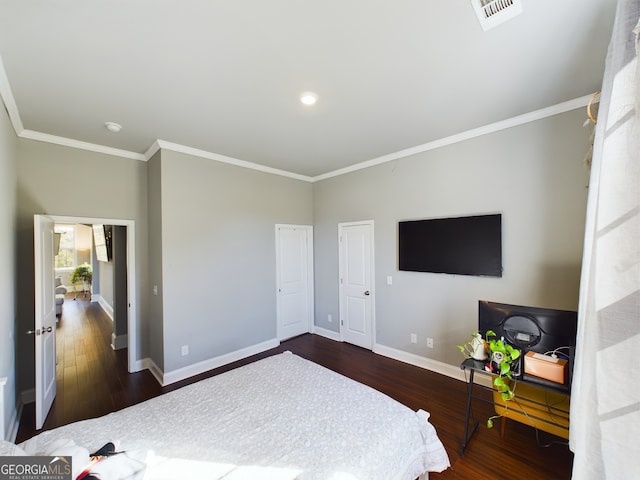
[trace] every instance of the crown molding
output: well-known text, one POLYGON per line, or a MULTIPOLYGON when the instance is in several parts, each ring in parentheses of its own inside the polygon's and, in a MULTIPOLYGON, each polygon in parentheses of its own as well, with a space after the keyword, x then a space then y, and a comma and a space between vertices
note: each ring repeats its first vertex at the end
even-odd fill
POLYGON ((24 130, 17 136, 24 138, 34 140, 90 151, 142 161, 146 158, 143 154, 92 143, 71 139, 64 137, 28 130, 24 130))
POLYGON ((1 56, 0 57, 0 96, 3 101, 13 127, 18 136, 24 129, 20 116, 10 85, 1 56))
POLYGON ((587 106, 593 95, 589 94, 584 96, 521 115, 456 134, 413 147, 362 162, 337 170, 313 177, 313 182, 319 181, 353 172, 439 148, 488 134, 507 129, 556 115, 587 106))
POLYGON ((160 141, 156 139, 153 143, 147 150, 144 155, 146 161, 149 161, 161 148, 159 142, 160 141))
POLYGON ((150 155, 146 159, 156 153, 158 149, 167 150, 199 157, 250 169, 303 181, 309 182, 313 182, 313 177, 306 176, 283 170, 277 169, 227 156, 206 151, 157 139, 144 156, 150 155))
MULTIPOLYGON (((298 174, 191 147, 158 139, 154 142, 144 154, 114 148, 23 129, 20 133, 16 132, 19 137, 57 144, 80 149, 143 161, 147 161, 160 150, 167 150, 207 159, 312 183, 354 172, 446 146, 549 117, 587 106, 593 95, 589 94, 584 96, 521 115, 439 139, 420 145, 362 162, 340 169, 313 177, 298 174)), ((4 94, 2 82, 2 70, 0 67, 0 93, 4 94)), ((19 117, 16 113, 19 122, 19 117)))

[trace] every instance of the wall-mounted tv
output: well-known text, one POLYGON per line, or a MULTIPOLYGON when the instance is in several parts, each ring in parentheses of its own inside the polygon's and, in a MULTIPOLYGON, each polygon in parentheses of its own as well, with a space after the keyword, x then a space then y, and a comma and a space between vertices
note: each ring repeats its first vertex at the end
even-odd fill
POLYGON ((96 257, 98 261, 109 262, 112 258, 112 227, 103 225, 92 225, 92 226, 96 257))
POLYGON ((399 270, 405 271, 426 272, 498 277, 502 277, 502 214, 484 215, 404 221, 399 222, 398 231, 398 250, 399 270))

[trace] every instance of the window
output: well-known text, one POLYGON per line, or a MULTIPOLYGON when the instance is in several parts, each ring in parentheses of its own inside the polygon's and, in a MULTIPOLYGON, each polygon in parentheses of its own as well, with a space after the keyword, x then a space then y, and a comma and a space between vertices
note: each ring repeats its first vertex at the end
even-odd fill
POLYGON ((55 225, 54 230, 55 234, 59 234, 59 248, 57 253, 55 256, 55 268, 70 268, 75 267, 76 263, 75 238, 75 227, 72 225, 55 225))

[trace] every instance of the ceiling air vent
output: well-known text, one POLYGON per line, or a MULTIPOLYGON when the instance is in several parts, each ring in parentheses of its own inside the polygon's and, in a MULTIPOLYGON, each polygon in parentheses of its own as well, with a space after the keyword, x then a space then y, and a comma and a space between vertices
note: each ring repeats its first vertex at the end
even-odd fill
POLYGON ((522 5, 521 0, 470 0, 473 6, 480 23, 484 31, 488 30, 516 16, 522 12, 522 5))

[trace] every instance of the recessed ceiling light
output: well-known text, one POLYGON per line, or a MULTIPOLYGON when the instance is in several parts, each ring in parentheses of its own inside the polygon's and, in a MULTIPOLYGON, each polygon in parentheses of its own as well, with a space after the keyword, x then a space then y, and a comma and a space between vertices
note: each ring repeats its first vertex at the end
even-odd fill
POLYGON ((116 123, 112 122, 106 122, 105 125, 107 129, 111 132, 116 133, 120 132, 122 128, 122 126, 116 123))
POLYGON ((303 104, 308 105, 313 105, 317 102, 318 98, 317 94, 313 92, 305 92, 300 95, 300 100, 303 104))

